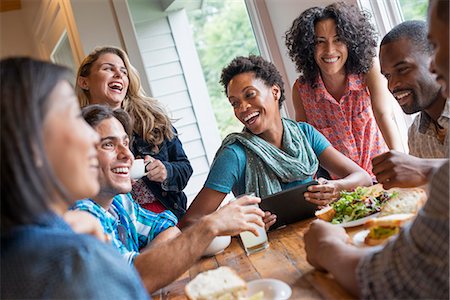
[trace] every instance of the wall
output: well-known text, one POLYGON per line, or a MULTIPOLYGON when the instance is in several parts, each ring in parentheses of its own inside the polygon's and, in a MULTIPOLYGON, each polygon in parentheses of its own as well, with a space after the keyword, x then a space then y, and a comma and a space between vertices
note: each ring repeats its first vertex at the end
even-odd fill
POLYGON ((0 59, 9 56, 29 56, 39 58, 39 55, 35 46, 27 19, 27 12, 24 7, 23 9, 4 12, 0 12, 0 59))
POLYGON ((150 86, 149 93, 165 105, 178 131, 180 140, 193 168, 194 172, 185 190, 189 204, 202 187, 207 175, 214 155, 220 144, 220 139, 200 65, 190 31, 187 16, 184 10, 164 12, 156 1, 129 0, 128 2, 145 71, 150 86))

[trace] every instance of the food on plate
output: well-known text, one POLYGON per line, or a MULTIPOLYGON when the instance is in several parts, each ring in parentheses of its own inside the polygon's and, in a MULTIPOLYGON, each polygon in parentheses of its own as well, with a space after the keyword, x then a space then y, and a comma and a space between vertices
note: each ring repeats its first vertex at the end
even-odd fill
POLYGON ((228 267, 220 267, 216 269, 203 272, 199 274, 185 286, 185 293, 189 299, 194 300, 218 299, 223 300, 242 299, 246 299, 247 285, 245 281, 232 269, 228 267))
POLYGON ((380 245, 386 241, 391 237, 399 233, 401 227, 409 221, 413 219, 415 215, 409 213, 407 214, 395 214, 377 218, 371 219, 365 222, 364 227, 369 229, 368 233, 364 240, 364 243, 370 246, 380 245))
POLYGON ((394 190, 399 194, 394 198, 389 201, 381 208, 380 213, 380 217, 395 214, 402 214, 409 213, 416 214, 419 209, 423 206, 426 201, 427 197, 426 193, 423 189, 417 188, 399 188, 394 190))
POLYGON ((330 222, 334 217, 336 213, 332 206, 328 205, 326 206, 320 210, 316 211, 315 214, 318 218, 322 219, 322 220, 330 222))
POLYGON ((360 219, 379 212, 384 204, 391 199, 397 197, 398 193, 395 191, 385 191, 379 185, 372 187, 358 187, 353 191, 349 192, 345 191, 341 192, 339 199, 323 209, 316 212, 316 217, 329 221, 334 224, 340 224, 360 219))

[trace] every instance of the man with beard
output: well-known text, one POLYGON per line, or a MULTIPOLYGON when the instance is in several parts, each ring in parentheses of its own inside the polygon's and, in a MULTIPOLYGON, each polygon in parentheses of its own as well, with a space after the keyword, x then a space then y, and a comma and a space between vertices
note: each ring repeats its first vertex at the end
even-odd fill
POLYGON ((388 81, 388 88, 397 100, 403 110, 407 114, 419 113, 409 130, 408 137, 408 142, 410 154, 421 158, 441 158, 448 157, 448 139, 447 130, 449 119, 448 105, 446 110, 446 98, 441 92, 441 86, 436 80, 441 81, 442 79, 429 72, 429 67, 433 50, 427 39, 427 24, 422 21, 406 21, 393 28, 382 40, 380 50, 381 71, 388 81))
POLYGON ((430 64, 433 53, 432 45, 427 41, 427 24, 422 21, 406 21, 393 28, 382 40, 380 50, 380 57, 381 71, 388 81, 388 87, 406 114, 419 113, 410 128, 408 133, 409 155, 394 151, 387 152, 373 159, 373 171, 378 181, 387 189, 395 186, 406 187, 412 187, 425 184, 430 174, 445 162, 449 154, 448 132, 449 114, 449 104, 440 85, 444 85, 442 76, 437 76, 429 71, 434 72, 434 63, 430 64))

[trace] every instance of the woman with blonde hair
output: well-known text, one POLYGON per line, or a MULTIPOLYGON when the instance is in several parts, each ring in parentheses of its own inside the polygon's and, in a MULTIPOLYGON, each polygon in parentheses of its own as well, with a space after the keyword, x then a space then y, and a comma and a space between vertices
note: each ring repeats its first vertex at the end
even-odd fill
POLYGON ((177 132, 161 103, 155 99, 148 96, 142 88, 137 70, 132 66, 126 53, 119 48, 108 46, 96 49, 83 60, 78 71, 76 90, 82 107, 92 104, 107 104, 114 109, 122 108, 130 114, 133 122, 133 137, 131 149, 135 157, 145 157, 147 174, 133 186, 133 196, 143 207, 155 212, 161 212, 166 209, 170 210, 179 218, 185 214, 187 198, 183 191, 193 171, 189 161, 177 136, 177 132))

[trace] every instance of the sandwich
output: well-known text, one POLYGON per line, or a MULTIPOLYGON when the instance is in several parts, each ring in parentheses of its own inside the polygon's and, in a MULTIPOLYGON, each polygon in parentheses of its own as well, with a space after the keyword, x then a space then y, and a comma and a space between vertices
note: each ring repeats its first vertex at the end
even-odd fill
POLYGON ((427 197, 426 193, 423 189, 419 188, 396 188, 397 197, 395 197, 389 201, 381 208, 379 217, 394 214, 416 214, 421 207, 425 204, 427 197))
POLYGON ((218 299, 223 300, 246 299, 247 287, 246 282, 241 278, 240 278, 234 270, 228 267, 220 267, 216 269, 203 272, 199 274, 185 286, 185 293, 190 300, 201 300, 218 299))
POLYGON ((364 227, 370 230, 366 237, 364 241, 365 245, 374 246, 382 244, 392 237, 400 232, 401 227, 409 221, 413 219, 415 215, 407 213, 409 214, 395 214, 372 219, 365 222, 364 227))

